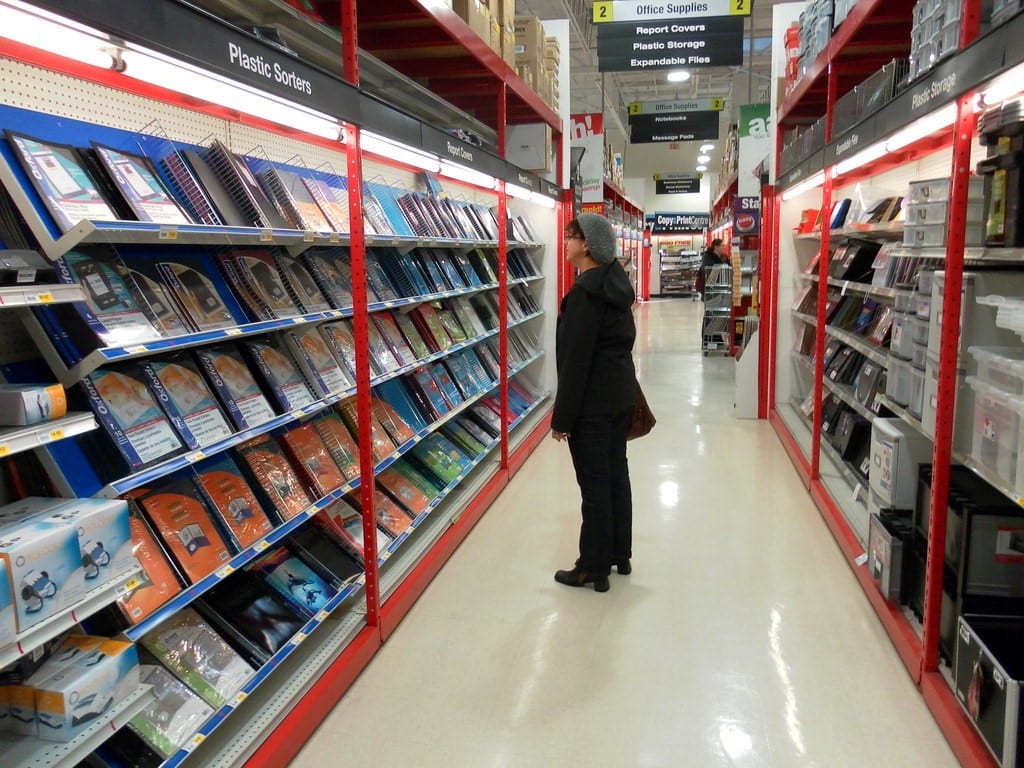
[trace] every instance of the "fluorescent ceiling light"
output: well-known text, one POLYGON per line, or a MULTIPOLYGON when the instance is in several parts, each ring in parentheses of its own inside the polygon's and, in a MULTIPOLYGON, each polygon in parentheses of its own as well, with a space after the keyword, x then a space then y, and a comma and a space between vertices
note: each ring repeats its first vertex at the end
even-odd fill
POLYGON ((666 79, 670 82, 683 82, 688 81, 691 77, 691 73, 685 70, 672 70, 666 75, 666 79))
POLYGON ((0 7, 0 36, 33 47, 48 51, 89 65, 110 69, 114 63, 111 44, 108 38, 98 31, 48 12, 13 0, 0 7))
POLYGON ((706 154, 702 154, 697 157, 697 161, 702 164, 705 164, 711 160, 710 156, 706 154))
POLYGON ((491 176, 461 165, 444 160, 440 161, 440 174, 459 181, 492 190, 495 190, 495 179, 491 176))
POLYGON ((987 107, 997 105, 1010 97, 1021 93, 1024 89, 1024 65, 1018 65, 999 76, 984 90, 979 100, 981 107, 987 107))
POLYGON ((706 172, 708 169, 706 165, 700 164, 695 167, 695 170, 699 172, 706 172))
POLYGON ((820 172, 800 183, 786 190, 782 195, 782 200, 787 201, 824 184, 825 177, 824 170, 820 172))
POLYGON ((427 171, 437 173, 440 169, 440 162, 438 158, 430 154, 368 131, 363 131, 360 135, 360 144, 362 149, 368 152, 427 171))
POLYGON ((708 152, 715 149, 715 144, 711 143, 704 143, 699 149, 700 152, 708 152))
POLYGON ((952 103, 912 123, 886 140, 885 147, 887 151, 892 152, 902 148, 952 125, 955 121, 957 112, 956 104, 952 103))

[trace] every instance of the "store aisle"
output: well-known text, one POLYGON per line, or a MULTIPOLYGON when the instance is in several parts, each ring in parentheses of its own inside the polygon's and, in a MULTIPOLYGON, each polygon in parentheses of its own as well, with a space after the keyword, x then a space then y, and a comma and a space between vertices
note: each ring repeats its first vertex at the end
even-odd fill
POLYGON ((578 495, 566 446, 546 439, 427 590, 409 615, 297 758, 293 766, 460 768, 718 768, 887 766, 941 768, 957 764, 768 424, 732 418, 733 360, 702 356, 699 346, 700 303, 666 299, 639 308, 637 349, 641 382, 660 422, 652 435, 629 447, 635 511, 633 575, 612 575, 610 593, 568 588, 554 582, 553 571, 573 565, 578 531, 578 495))

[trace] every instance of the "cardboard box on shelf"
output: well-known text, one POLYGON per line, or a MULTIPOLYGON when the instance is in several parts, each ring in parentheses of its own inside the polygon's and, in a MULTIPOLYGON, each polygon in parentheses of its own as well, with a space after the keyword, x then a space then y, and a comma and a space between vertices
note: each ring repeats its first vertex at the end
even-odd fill
POLYGON ((510 67, 515 68, 516 63, 515 44, 515 28, 512 24, 507 24, 502 27, 502 58, 510 67))
POLYGON ((515 11, 515 0, 490 0, 490 6, 493 16, 497 17, 500 24, 505 27, 509 27, 514 29, 515 11))
POLYGON ((505 156, 508 161, 522 169, 535 171, 546 172, 550 171, 552 151, 552 140, 551 127, 544 123, 532 123, 530 124, 515 124, 507 126, 506 135, 506 151, 505 156))
POLYGON ((529 87, 534 88, 535 84, 533 66, 529 64, 522 64, 517 61, 515 67, 516 71, 519 76, 529 87))
POLYGON ((516 16, 515 21, 516 53, 516 63, 525 63, 537 66, 544 58, 544 32, 539 18, 532 16, 516 16))
POLYGON ((453 0, 452 7, 456 14, 465 21, 476 34, 489 44, 490 40, 490 23, 491 15, 487 4, 476 0, 453 0))
POLYGON ((494 16, 492 15, 489 26, 489 32, 490 32, 488 40, 491 48, 500 55, 502 50, 502 28, 500 24, 494 16))

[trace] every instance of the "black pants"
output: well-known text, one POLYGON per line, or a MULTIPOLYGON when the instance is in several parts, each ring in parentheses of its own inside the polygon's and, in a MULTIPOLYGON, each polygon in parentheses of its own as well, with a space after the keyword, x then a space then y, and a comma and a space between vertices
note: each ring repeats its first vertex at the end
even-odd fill
POLYGON ((631 558, 632 522, 631 490, 626 453, 626 438, 633 414, 631 408, 614 417, 583 417, 576 423, 568 440, 571 455, 582 498, 582 521, 579 545, 580 556, 577 564, 586 571, 599 575, 608 574, 613 561, 631 558))

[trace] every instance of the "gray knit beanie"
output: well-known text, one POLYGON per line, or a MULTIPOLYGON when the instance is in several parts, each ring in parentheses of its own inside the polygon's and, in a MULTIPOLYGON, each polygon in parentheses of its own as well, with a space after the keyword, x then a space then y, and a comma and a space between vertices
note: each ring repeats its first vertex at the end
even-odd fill
POLYGON ((593 259, 601 264, 609 264, 615 260, 616 254, 615 232, 607 218, 598 214, 590 213, 581 213, 576 217, 576 221, 585 239, 586 244, 593 259))

